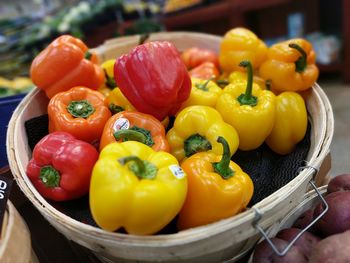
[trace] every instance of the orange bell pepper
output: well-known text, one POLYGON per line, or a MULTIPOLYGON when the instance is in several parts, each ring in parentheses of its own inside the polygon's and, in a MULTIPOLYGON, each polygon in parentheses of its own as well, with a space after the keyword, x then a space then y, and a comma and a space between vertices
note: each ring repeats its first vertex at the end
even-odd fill
POLYGON ((196 77, 197 78, 206 80, 209 79, 216 79, 219 77, 220 73, 214 63, 210 62, 207 62, 203 63, 189 71, 189 75, 192 77, 196 77))
POLYGON ((50 101, 48 106, 49 126, 49 132, 60 131, 64 131, 70 133, 77 139, 89 142, 95 142, 99 140, 102 134, 106 122, 112 116, 106 104, 104 95, 99 92, 83 87, 75 87, 67 91, 56 94, 50 101))
POLYGON ((132 140, 141 142, 151 147, 156 151, 162 151, 169 152, 170 150, 168 142, 165 136, 165 129, 162 123, 157 119, 151 115, 139 112, 133 111, 122 111, 112 116, 107 122, 104 128, 101 139, 100 146, 100 151, 107 145, 114 142, 119 141, 127 141, 132 140))
POLYGON ((234 215, 245 209, 253 195, 254 187, 252 180, 237 164, 230 160, 231 155, 227 141, 223 137, 219 136, 217 141, 223 145, 223 155, 219 155, 209 152, 200 152, 193 155, 184 161, 181 165, 181 167, 187 175, 188 181, 188 190, 186 199, 179 215, 178 226, 180 230, 211 223, 234 215))
POLYGON ((30 70, 31 79, 36 86, 45 91, 46 95, 51 98, 59 92, 66 91, 75 86, 82 86, 97 90, 105 81, 105 76, 102 68, 97 63, 97 59, 96 55, 89 52, 87 47, 81 40, 68 35, 64 35, 57 38, 38 55, 35 58, 32 63, 30 70))

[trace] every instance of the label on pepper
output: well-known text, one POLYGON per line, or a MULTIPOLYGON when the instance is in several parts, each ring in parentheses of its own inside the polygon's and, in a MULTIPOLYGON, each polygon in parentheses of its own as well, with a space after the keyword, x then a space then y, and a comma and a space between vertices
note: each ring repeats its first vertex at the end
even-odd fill
POLYGON ((177 179, 181 179, 185 177, 186 175, 185 173, 180 166, 176 165, 170 165, 169 168, 172 173, 177 179))
POLYGON ((120 118, 116 120, 113 126, 114 132, 119 131, 117 130, 129 129, 130 125, 130 123, 128 119, 124 118, 120 118))
POLYGON ((10 193, 12 187, 13 179, 3 176, 0 176, 0 233, 2 228, 2 226, 1 228, 6 209, 7 203, 10 193))

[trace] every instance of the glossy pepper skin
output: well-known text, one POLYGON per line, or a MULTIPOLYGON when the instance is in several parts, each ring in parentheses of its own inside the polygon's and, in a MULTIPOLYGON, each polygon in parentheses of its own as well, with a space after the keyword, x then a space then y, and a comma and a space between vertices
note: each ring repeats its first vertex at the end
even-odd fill
POLYGON ((88 52, 88 48, 81 40, 68 35, 63 35, 54 40, 54 41, 36 56, 32 63, 30 70, 30 75, 33 82, 36 86, 45 91, 46 95, 51 98, 56 94, 63 91, 66 91, 75 86, 84 86, 96 90, 105 82, 105 76, 103 70, 97 63, 97 57, 93 54, 88 52))
POLYGON ((119 57, 115 64, 114 71, 117 84, 120 89, 125 96, 138 111, 153 115, 159 120, 165 119, 165 117, 173 115, 177 112, 181 105, 189 96, 191 88, 191 80, 184 64, 181 59, 178 51, 172 43, 165 41, 162 42, 157 41, 145 43, 136 47, 128 54, 119 57))
POLYGON ((27 166, 26 173, 36 188, 44 197, 54 201, 63 201, 78 198, 88 193, 92 169, 98 158, 98 152, 93 146, 83 141, 78 140, 68 133, 64 132, 54 132, 41 139, 36 145, 33 151, 33 155, 27 166))
POLYGON ((316 56, 311 44, 307 41, 303 39, 292 39, 287 41, 275 44, 269 48, 267 55, 267 60, 260 66, 259 73, 262 78, 271 80, 273 84, 273 91, 279 92, 288 91, 302 91, 310 88, 318 78, 319 71, 315 63, 316 56))
POLYGON ((199 105, 208 106, 215 108, 216 102, 219 96, 222 92, 222 89, 212 81, 210 79, 204 80, 192 77, 191 79, 192 85, 191 92, 189 98, 182 104, 181 109, 185 108, 189 106, 199 105))
POLYGON ((48 105, 49 127, 49 132, 60 131, 68 132, 78 139, 92 143, 100 140, 105 124, 111 116, 111 113, 105 103, 105 96, 99 92, 83 87, 75 87, 67 91, 56 94, 50 101, 48 105))
POLYGON ((189 70, 194 68, 206 62, 211 62, 217 68, 219 67, 219 63, 218 56, 213 50, 202 48, 196 47, 192 47, 185 50, 181 53, 181 57, 184 63, 189 70))
POLYGON ((189 71, 190 76, 202 79, 216 79, 219 77, 220 73, 216 66, 211 62, 207 62, 203 63, 189 71))
POLYGON ((245 209, 249 202, 253 194, 254 188, 252 180, 237 164, 230 160, 231 155, 226 141, 221 136, 217 141, 223 144, 224 151, 223 155, 217 155, 213 153, 203 152, 194 154, 183 162, 181 166, 188 176, 188 193, 184 204, 179 215, 178 226, 180 230, 207 224, 235 215, 245 209))
POLYGON ((249 60, 252 64, 255 69, 259 67, 266 58, 267 48, 264 42, 257 37, 254 33, 247 29, 238 27, 232 29, 225 34, 220 46, 219 58, 221 69, 225 72, 230 73, 234 71, 245 71, 240 66, 239 68, 239 63, 244 60, 249 60))
POLYGON ((258 148, 265 140, 272 130, 274 124, 275 114, 275 96, 270 90, 261 90, 258 85, 253 82, 252 68, 250 62, 245 61, 241 63, 241 65, 248 68, 248 80, 246 83, 240 82, 242 83, 231 84, 225 87, 222 94, 217 101, 216 108, 226 122, 233 126, 237 130, 239 137, 239 149, 244 151, 258 148))
POLYGON ((117 141, 121 142, 125 140, 129 140, 138 141, 147 145, 156 151, 164 151, 169 152, 170 150, 169 145, 165 137, 165 128, 161 122, 151 115, 138 112, 134 111, 124 111, 116 114, 111 117, 107 122, 105 126, 101 137, 100 146, 100 151, 107 145, 113 142, 117 141))
POLYGON ((134 107, 123 94, 119 88, 117 87, 116 87, 108 95, 106 100, 109 108, 112 113, 115 114, 117 113, 125 110, 130 111, 134 111, 136 110, 134 107))
POLYGON ((307 112, 304 100, 301 95, 295 92, 283 92, 276 97, 276 113, 274 125, 272 131, 266 140, 267 145, 275 152, 282 155, 288 154, 293 151, 297 143, 301 141, 304 137, 306 133, 307 129, 307 112))
POLYGON ((105 230, 114 231, 122 227, 130 234, 145 235, 156 233, 169 223, 179 212, 186 197, 187 189, 187 175, 181 170, 175 157, 168 153, 164 152, 156 152, 149 147, 139 142, 133 141, 127 141, 120 143, 113 143, 108 145, 103 149, 97 162, 93 170, 90 187, 90 208, 94 219, 99 226, 105 230))
MULTIPOLYGON (((248 75, 247 72, 235 71, 228 76, 228 81, 230 84, 234 84, 243 82, 246 83, 248 75)), ((256 75, 254 75, 253 78, 253 82, 258 85, 262 90, 266 89, 265 80, 260 77, 256 75)))
POLYGON ((170 146, 171 152, 177 159, 181 163, 185 157, 188 157, 198 152, 211 152, 220 155, 223 153, 222 145, 216 141, 218 136, 222 136, 228 142, 231 154, 233 155, 237 150, 239 142, 236 130, 229 123, 224 122, 218 111, 211 107, 207 106, 201 106, 197 105, 195 106, 190 106, 182 110, 176 117, 173 128, 169 130, 166 136, 170 146))

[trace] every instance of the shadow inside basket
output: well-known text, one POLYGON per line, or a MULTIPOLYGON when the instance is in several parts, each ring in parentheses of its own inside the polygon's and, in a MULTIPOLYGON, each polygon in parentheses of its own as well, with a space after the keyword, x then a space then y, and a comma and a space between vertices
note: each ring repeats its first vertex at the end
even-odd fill
MULTIPOLYGON (((265 144, 255 150, 249 151, 237 151, 232 158, 252 179, 254 184, 254 193, 248 207, 252 206, 279 189, 295 178, 298 174, 298 170, 303 164, 307 157, 310 148, 311 140, 310 138, 311 128, 310 122, 308 125, 307 131, 303 140, 298 144, 293 152, 287 155, 280 155, 274 152, 265 144)), ((93 219, 89 207, 89 197, 86 196, 76 200, 61 202, 55 202, 49 201, 49 203, 61 212, 80 222, 98 227, 93 219)), ((48 133, 48 115, 47 114, 33 118, 25 122, 25 127, 29 145, 32 151, 36 143, 48 133)), ((177 232, 176 225, 176 217, 171 223, 157 234, 168 234, 177 232)), ((124 232, 124 230, 120 230, 117 232, 124 232)))

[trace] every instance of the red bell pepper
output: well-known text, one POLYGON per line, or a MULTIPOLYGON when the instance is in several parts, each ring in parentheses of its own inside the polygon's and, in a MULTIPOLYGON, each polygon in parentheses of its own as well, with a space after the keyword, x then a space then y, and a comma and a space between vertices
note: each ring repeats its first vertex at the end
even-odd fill
POLYGON ((178 51, 172 43, 164 41, 162 42, 157 41, 143 44, 136 47, 128 54, 121 56, 116 62, 114 68, 114 74, 117 85, 125 96, 138 111, 152 115, 161 120, 170 115, 175 114, 185 100, 189 97, 191 88, 191 80, 184 64, 181 59, 178 51))
POLYGON ((91 175, 93 167, 97 160, 99 155, 96 149, 89 143, 75 139, 71 134, 64 132, 53 132, 41 139, 34 148, 33 156, 27 166, 26 172, 29 178, 35 187, 45 198, 56 201, 60 201, 69 200, 81 197, 88 193, 91 175))

